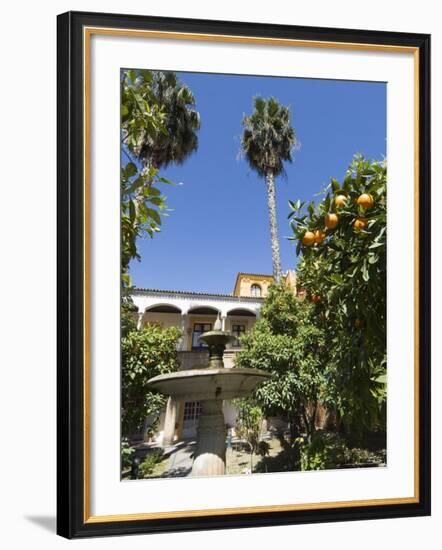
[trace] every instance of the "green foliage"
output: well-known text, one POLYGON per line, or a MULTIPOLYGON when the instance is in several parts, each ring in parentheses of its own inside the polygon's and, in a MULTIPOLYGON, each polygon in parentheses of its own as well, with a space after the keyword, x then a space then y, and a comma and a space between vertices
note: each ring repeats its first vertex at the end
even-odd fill
POLYGON ((278 285, 270 285, 268 295, 261 309, 261 317, 265 319, 272 333, 276 335, 294 335, 299 327, 299 322, 305 313, 309 308, 298 299, 292 289, 284 284, 278 285))
POLYGON ((313 470, 334 469, 338 467, 354 465, 367 465, 369 464, 374 466, 385 465, 386 461, 386 456, 385 449, 376 451, 360 448, 349 448, 345 438, 338 434, 333 432, 322 430, 318 430, 309 442, 304 438, 298 438, 297 443, 300 449, 301 463, 301 470, 313 470))
POLYGON ((155 467, 162 459, 163 454, 161 450, 157 450, 147 454, 143 461, 141 463, 139 467, 138 474, 139 478, 146 478, 150 476, 153 472, 155 467))
POLYGON ((121 453, 122 471, 126 470, 130 468, 132 464, 132 459, 135 452, 135 449, 131 446, 127 440, 128 439, 123 439, 121 445, 121 453))
POLYGON ((120 316, 121 322, 121 336, 123 337, 127 336, 128 333, 137 329, 137 324, 135 318, 135 313, 138 311, 136 306, 133 303, 128 297, 123 300, 121 304, 120 316))
MULTIPOLYGON (((263 413, 260 407, 251 399, 238 399, 233 402, 237 410, 237 422, 235 430, 238 437, 247 441, 250 451, 250 457, 252 463, 252 454, 256 452, 258 448, 263 419, 263 413)), ((251 463, 251 468, 253 468, 253 464, 251 463)))
POLYGON ((316 325, 326 327, 327 340, 326 344, 330 357, 330 364, 334 370, 335 398, 341 418, 346 426, 353 429, 385 427, 386 373, 386 164, 382 162, 371 162, 357 155, 350 166, 342 184, 333 179, 323 198, 316 204, 289 203, 292 211, 289 215, 298 251, 302 255, 298 269, 298 284, 307 294, 307 298, 318 296, 320 301, 315 305, 316 315, 316 325), (302 238, 306 231, 318 231, 326 233, 324 240, 311 246, 302 245, 302 238), (324 220, 327 213, 335 213, 338 217, 338 226, 333 229, 326 228, 324 220), (357 204, 357 198, 363 194, 370 194, 374 205, 366 207, 357 204), (357 218, 367 221, 365 229, 355 230, 354 223, 357 218), (337 206, 334 199, 337 194, 347 197, 344 206, 337 206))
POLYGON ((292 162, 292 151, 296 143, 296 136, 290 122, 290 112, 289 108, 280 104, 274 97, 267 100, 258 96, 254 100, 254 112, 249 116, 244 116, 243 121, 244 133, 243 131, 241 146, 246 158, 252 169, 257 171, 260 176, 265 177, 269 172, 276 176, 283 171, 283 161, 292 162))
POLYGON ((150 135, 154 137, 160 132, 165 132, 165 112, 155 96, 152 86, 153 75, 151 71, 141 71, 129 70, 122 73, 121 84, 121 145, 122 149, 121 188, 121 223, 122 245, 121 254, 123 285, 130 285, 130 280, 127 272, 130 260, 134 258, 139 259, 136 242, 137 238, 147 233, 151 236, 158 231, 161 224, 160 212, 165 210, 165 200, 157 186, 159 182, 158 170, 154 169, 142 170, 136 153, 139 143, 143 136, 150 135))
POLYGON ((314 421, 317 405, 328 390, 326 351, 322 354, 317 351, 324 348, 325 338, 323 331, 312 322, 314 311, 313 305, 294 296, 293 290, 283 284, 274 284, 270 288, 262 309, 261 317, 250 332, 241 338, 242 347, 236 358, 236 366, 262 369, 272 373, 272 378, 257 388, 254 397, 266 416, 279 415, 288 418, 291 424, 293 437, 303 431, 310 435, 314 430, 314 421))
MULTIPOLYGON (((140 259, 137 247, 137 238, 147 234, 151 237, 160 230, 162 222, 162 216, 167 216, 166 197, 159 191, 158 184, 163 183, 173 184, 164 178, 158 177, 158 170, 153 168, 141 172, 132 161, 121 168, 121 227, 122 241, 121 258, 123 275, 127 273, 128 266, 131 259, 140 259)), ((129 280, 126 276, 124 282, 129 285, 129 280)))
POLYGON ((147 385, 148 380, 157 375, 169 373, 178 369, 179 365, 177 350, 177 344, 181 334, 177 328, 173 327, 165 329, 155 325, 146 325, 142 330, 129 332, 122 340, 122 431, 124 435, 129 437, 141 427, 145 417, 150 415, 157 418, 161 410, 165 405, 166 399, 163 395, 150 390, 147 385))
POLYGON ((352 448, 347 451, 346 462, 348 464, 362 464, 385 465, 386 463, 386 450, 384 449, 373 451, 367 449, 361 448, 352 448))
POLYGON ((155 94, 153 87, 154 73, 148 70, 126 70, 122 72, 121 85, 121 126, 123 143, 127 146, 130 151, 135 151, 144 135, 149 135, 153 138, 160 132, 165 132, 165 125, 166 115, 162 107, 155 94))
POLYGON ((163 124, 161 128, 156 128, 151 132, 145 131, 139 136, 139 140, 134 149, 138 157, 146 164, 152 165, 156 168, 165 167, 171 163, 180 164, 198 147, 198 138, 197 133, 200 127, 200 117, 195 108, 196 101, 192 92, 187 86, 180 82, 175 73, 171 72, 153 72, 150 84, 151 90, 155 99, 160 106, 163 117, 163 124))
POLYGON ((333 469, 342 464, 346 463, 348 449, 343 438, 335 433, 318 430, 313 436, 310 442, 302 438, 297 439, 300 447, 301 461, 301 470, 314 470, 333 469))

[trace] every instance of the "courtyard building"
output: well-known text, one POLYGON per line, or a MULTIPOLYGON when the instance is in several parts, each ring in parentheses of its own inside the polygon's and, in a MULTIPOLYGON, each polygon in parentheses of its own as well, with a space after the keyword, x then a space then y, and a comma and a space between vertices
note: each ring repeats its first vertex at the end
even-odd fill
MULTIPOLYGON (((264 299, 268 293, 268 289, 273 280, 271 275, 244 273, 238 273, 232 294, 221 294, 172 290, 136 288, 132 291, 131 297, 137 309, 137 325, 139 330, 148 323, 157 324, 165 328, 174 326, 180 329, 182 336, 180 340, 178 352, 181 370, 186 370, 207 365, 208 357, 207 346, 198 339, 205 332, 211 331, 218 316, 221 320, 222 330, 230 332, 239 339, 229 345, 224 355, 225 368, 232 368, 235 363, 235 355, 240 349, 240 337, 251 330, 259 316, 264 299)), ((161 415, 154 439, 163 446, 168 446, 181 439, 192 439, 196 437, 200 408, 200 402, 182 402, 169 398, 165 410, 161 415)), ((223 408, 226 424, 230 427, 234 427, 236 419, 236 411, 230 402, 223 402, 223 408)), ((294 271, 288 271, 282 279, 296 292, 296 276, 294 271)), ((146 418, 145 429, 153 419, 146 418)))

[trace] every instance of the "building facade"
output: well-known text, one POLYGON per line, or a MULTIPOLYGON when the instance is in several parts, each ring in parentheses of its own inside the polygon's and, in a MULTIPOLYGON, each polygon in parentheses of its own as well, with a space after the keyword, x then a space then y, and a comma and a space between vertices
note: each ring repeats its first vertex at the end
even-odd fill
MULTIPOLYGON (((269 275, 238 273, 232 294, 213 294, 209 293, 137 288, 132 291, 132 299, 138 310, 137 326, 140 330, 145 325, 151 323, 159 324, 165 328, 174 326, 179 328, 182 334, 178 351, 181 369, 185 370, 207 365, 208 355, 206 345, 199 341, 199 335, 212 329, 218 316, 221 320, 223 330, 227 331, 239 338, 251 329, 259 317, 262 304, 268 293, 268 289, 274 278, 269 275)), ((161 415, 155 439, 165 447, 180 439, 193 439, 196 435, 200 410, 200 402, 179 402, 169 397, 166 409, 161 415)), ((240 339, 228 346, 224 358, 225 367, 230 368, 234 366, 236 354, 240 348, 240 339)), ((236 414, 235 408, 228 402, 224 402, 223 407, 226 424, 231 427, 235 426, 236 414)), ((296 278, 294 272, 290 271, 284 277, 285 282, 296 292, 296 278)), ((149 424, 148 418, 145 425, 149 424)))

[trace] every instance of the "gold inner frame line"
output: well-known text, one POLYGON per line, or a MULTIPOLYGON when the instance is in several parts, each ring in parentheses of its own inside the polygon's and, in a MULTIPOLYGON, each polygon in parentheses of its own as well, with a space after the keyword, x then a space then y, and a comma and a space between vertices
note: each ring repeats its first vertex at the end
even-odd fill
POLYGON ((419 308, 419 155, 419 51, 417 47, 405 46, 290 39, 197 33, 140 30, 134 29, 118 29, 103 27, 83 27, 84 134, 83 166, 84 170, 84 199, 83 203, 84 215, 84 271, 83 275, 84 289, 84 404, 83 412, 84 428, 84 494, 84 523, 94 523, 156 519, 198 517, 221 515, 342 508, 358 506, 371 506, 419 503, 419 308), (147 38, 239 43, 292 47, 341 49, 346 50, 399 53, 412 53, 414 64, 414 199, 415 208, 414 217, 415 232, 414 251, 414 427, 414 495, 410 497, 278 505, 159 512, 95 516, 91 516, 90 463, 90 302, 90 171, 91 164, 90 149, 90 116, 91 100, 90 96, 91 38, 93 34, 100 35, 147 38))

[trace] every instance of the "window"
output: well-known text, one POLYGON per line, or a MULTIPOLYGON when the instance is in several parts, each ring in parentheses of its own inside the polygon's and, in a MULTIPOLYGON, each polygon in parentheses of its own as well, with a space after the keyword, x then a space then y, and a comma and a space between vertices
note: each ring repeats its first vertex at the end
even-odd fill
MULTIPOLYGON (((233 335, 238 339, 243 335, 245 334, 245 325, 243 324, 232 324, 232 335, 233 335)), ((240 347, 241 345, 239 341, 240 340, 234 340, 236 341, 232 342, 232 347, 240 347)))
POLYGON ((200 415, 201 411, 201 403, 198 401, 195 401, 191 402, 185 402, 184 408, 183 421, 194 421, 198 419, 200 415))
POLYGON ((195 323, 194 326, 192 338, 192 349, 199 349, 208 347, 204 342, 199 341, 199 336, 205 332, 211 331, 212 327, 212 323, 195 323))
POLYGON ((261 289, 260 285, 256 284, 252 284, 251 287, 251 296, 254 297, 261 297, 261 289))

